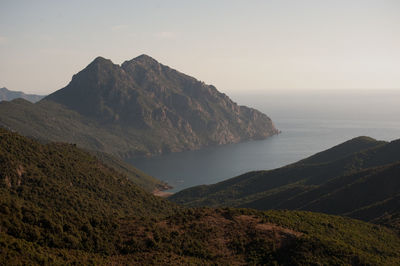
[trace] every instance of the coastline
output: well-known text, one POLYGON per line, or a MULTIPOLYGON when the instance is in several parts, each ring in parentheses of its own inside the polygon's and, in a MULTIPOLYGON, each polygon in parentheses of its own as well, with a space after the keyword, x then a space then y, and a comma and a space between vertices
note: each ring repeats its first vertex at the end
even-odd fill
POLYGON ((152 192, 153 195, 156 196, 165 198, 175 193, 170 192, 166 192, 166 190, 169 190, 173 188, 172 186, 168 185, 169 184, 165 182, 161 185, 157 185, 153 191, 152 192))

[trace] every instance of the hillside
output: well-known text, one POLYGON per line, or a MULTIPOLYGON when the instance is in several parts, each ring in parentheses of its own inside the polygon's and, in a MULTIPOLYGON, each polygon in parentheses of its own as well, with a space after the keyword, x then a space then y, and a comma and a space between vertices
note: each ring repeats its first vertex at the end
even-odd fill
POLYGON ((19 98, 21 98, 31 102, 34 103, 42 99, 45 96, 30 94, 26 94, 22 92, 18 91, 11 91, 6 88, 0 88, 0 101, 10 101, 19 98))
POLYGON ((49 95, 38 103, 33 105, 19 101, 8 103, 0 103, 0 126, 14 130, 24 135, 42 139, 75 143, 82 148, 108 153, 120 157, 148 156, 172 152, 197 149, 208 146, 232 143, 253 139, 262 139, 278 133, 270 118, 257 110, 243 106, 239 106, 213 86, 204 83, 159 63, 149 56, 143 55, 119 65, 114 64, 109 60, 98 57, 84 69, 75 75, 67 86, 49 95))
POLYGON ((190 206, 229 206, 254 208, 262 210, 273 209, 286 209, 307 210, 344 215, 369 221, 379 220, 382 216, 399 212, 399 207, 394 203, 400 192, 400 181, 399 177, 400 161, 400 140, 394 141, 388 143, 364 137, 359 137, 346 142, 293 164, 275 170, 250 172, 234 178, 212 185, 206 185, 190 188, 177 193, 170 197, 172 201, 190 206))
POLYGON ((43 144, 0 128, 0 264, 13 265, 30 264, 139 264, 143 265, 156 264, 228 264, 233 265, 258 264, 302 265, 311 263, 326 264, 400 264, 400 238, 389 229, 352 219, 307 212, 273 211, 264 212, 241 209, 184 209, 167 201, 153 196, 136 186, 126 177, 107 167, 90 154, 79 149, 74 145, 58 143, 43 144))
POLYGON ((173 205, 152 196, 132 183, 126 176, 120 174, 103 164, 94 157, 70 144, 54 143, 43 145, 35 141, 4 130, 0 130, 1 216, 2 234, 7 233, 10 237, 36 243, 42 246, 57 248, 67 248, 92 252, 99 252, 112 253, 116 249, 108 243, 116 241, 115 234, 120 217, 151 217, 170 215, 173 205))
POLYGON ((92 151, 91 153, 104 164, 125 175, 136 185, 142 188, 148 192, 152 192, 153 193, 159 191, 167 190, 173 188, 163 181, 159 180, 156 178, 147 174, 136 168, 130 164, 114 156, 104 153, 92 151))
MULTIPOLYGON (((10 102, 4 102, 0 103, 0 113, 6 115, 0 116, 0 123, 13 125, 13 129, 19 132, 23 132, 28 136, 34 137, 43 142, 48 142, 49 139, 63 140, 63 142, 75 143, 79 146, 85 146, 86 143, 91 143, 93 147, 100 144, 99 139, 104 138, 110 138, 118 144, 118 138, 108 133, 103 129, 92 124, 86 119, 75 112, 67 109, 58 104, 49 102, 47 103, 41 102, 34 104, 22 99, 17 99, 10 102)), ((90 151, 107 165, 125 174, 136 184, 149 191, 160 189, 167 188, 164 183, 144 173, 118 158, 98 151, 90 151)), ((115 148, 122 147, 124 143, 115 146, 115 148)))

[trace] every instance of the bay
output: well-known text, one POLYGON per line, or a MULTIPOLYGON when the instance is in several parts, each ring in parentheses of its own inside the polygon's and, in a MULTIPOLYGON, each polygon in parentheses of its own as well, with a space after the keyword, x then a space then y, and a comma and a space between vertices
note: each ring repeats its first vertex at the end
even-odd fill
POLYGON ((170 192, 175 192, 192 186, 215 183, 254 170, 265 170, 272 169, 292 163, 357 136, 368 136, 381 140, 392 140, 400 138, 400 92, 395 90, 381 90, 367 91, 363 90, 331 91, 272 91, 260 93, 237 93, 230 96, 239 104, 253 107, 269 115, 282 133, 264 140, 246 142, 215 147, 210 147, 195 151, 168 154, 149 158, 140 158, 128 159, 128 162, 145 172, 167 182, 174 187, 170 192))

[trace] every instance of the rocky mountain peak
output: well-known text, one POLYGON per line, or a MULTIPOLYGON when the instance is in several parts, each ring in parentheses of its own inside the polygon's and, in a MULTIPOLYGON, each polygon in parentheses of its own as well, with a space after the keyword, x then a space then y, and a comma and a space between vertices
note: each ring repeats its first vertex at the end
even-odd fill
POLYGON ((157 154, 166 151, 177 151, 185 149, 193 149, 209 145, 218 144, 233 143, 248 139, 262 139, 274 134, 278 133, 269 117, 256 110, 245 107, 239 106, 225 95, 221 93, 214 87, 162 64, 147 55, 141 55, 131 60, 126 61, 120 66, 105 58, 98 57, 84 69, 74 76, 71 82, 64 88, 50 95, 46 99, 59 103, 104 125, 121 127, 129 131, 138 130, 149 130, 148 136, 153 135, 151 139, 157 139, 157 154))
POLYGON ((99 72, 103 74, 110 71, 119 69, 120 67, 119 65, 115 64, 109 59, 103 58, 105 57, 98 56, 88 65, 83 70, 78 73, 78 75, 82 73, 99 72))
POLYGON ((139 83, 141 83, 144 79, 148 80, 158 78, 163 75, 167 67, 161 64, 156 60, 149 56, 144 54, 130 60, 124 62, 120 67, 125 71, 139 83))
POLYGON ((140 55, 136 57, 131 60, 130 61, 146 63, 159 64, 159 62, 150 56, 146 55, 147 54, 143 54, 141 55, 140 55))
POLYGON ((96 65, 100 65, 113 64, 113 62, 109 59, 107 59, 101 56, 99 56, 95 58, 89 65, 96 64, 96 65))

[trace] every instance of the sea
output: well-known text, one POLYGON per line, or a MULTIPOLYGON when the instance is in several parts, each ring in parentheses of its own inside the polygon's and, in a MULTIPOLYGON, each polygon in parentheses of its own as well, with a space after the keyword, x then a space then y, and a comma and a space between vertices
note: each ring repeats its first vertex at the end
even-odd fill
POLYGON ((353 89, 349 90, 267 90, 260 92, 238 92, 228 94, 232 99, 240 105, 244 105, 255 108, 269 116, 281 133, 263 140, 251 141, 214 147, 209 147, 199 150, 174 153, 148 158, 138 158, 128 159, 129 163, 151 175, 170 184, 174 188, 169 192, 175 192, 193 186, 216 183, 247 172, 257 170, 269 170, 290 164, 358 136, 369 136, 379 140, 391 141, 400 138, 400 90, 381 90, 353 89))

